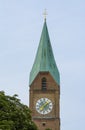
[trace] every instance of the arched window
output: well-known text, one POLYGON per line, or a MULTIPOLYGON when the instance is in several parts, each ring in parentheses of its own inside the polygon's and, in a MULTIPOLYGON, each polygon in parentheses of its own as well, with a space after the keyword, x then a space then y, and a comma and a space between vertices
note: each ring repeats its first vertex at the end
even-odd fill
POLYGON ((42 78, 42 90, 46 90, 47 89, 46 82, 46 78, 44 78, 46 77, 42 78))

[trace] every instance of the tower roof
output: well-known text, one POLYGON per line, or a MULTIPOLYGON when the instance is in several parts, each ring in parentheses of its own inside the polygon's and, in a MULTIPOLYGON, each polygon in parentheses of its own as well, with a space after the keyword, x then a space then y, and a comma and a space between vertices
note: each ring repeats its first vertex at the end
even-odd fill
POLYGON ((58 85, 60 85, 60 77, 58 69, 56 65, 55 59, 54 58, 52 49, 49 36, 47 27, 46 20, 45 20, 41 36, 37 52, 35 60, 31 71, 30 74, 29 84, 31 85, 31 84, 34 80, 39 72, 49 72, 58 85))

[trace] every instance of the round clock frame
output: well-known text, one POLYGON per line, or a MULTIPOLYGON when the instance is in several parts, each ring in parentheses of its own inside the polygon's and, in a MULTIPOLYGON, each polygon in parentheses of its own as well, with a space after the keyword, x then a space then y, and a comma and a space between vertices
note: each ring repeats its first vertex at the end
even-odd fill
POLYGON ((53 108, 53 104, 51 100, 47 98, 40 98, 36 103, 36 111, 41 114, 43 115, 47 114, 51 112, 53 108))

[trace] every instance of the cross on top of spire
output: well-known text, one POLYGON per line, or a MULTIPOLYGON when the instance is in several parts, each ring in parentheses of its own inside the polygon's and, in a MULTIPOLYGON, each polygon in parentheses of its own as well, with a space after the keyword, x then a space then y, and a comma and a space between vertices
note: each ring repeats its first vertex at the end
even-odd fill
POLYGON ((46 20, 47 12, 45 8, 43 15, 44 15, 44 20, 46 20))

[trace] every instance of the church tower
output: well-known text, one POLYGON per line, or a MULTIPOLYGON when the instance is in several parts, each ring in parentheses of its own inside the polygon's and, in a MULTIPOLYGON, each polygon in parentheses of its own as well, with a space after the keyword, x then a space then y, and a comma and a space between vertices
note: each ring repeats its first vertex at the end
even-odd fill
POLYGON ((30 73, 29 86, 30 87, 29 91, 30 95, 29 102, 30 102, 29 106, 32 111, 32 118, 35 123, 38 127, 39 130, 45 130, 48 128, 52 130, 60 130, 60 77, 58 69, 56 65, 56 64, 53 53, 49 36, 47 26, 46 19, 45 19, 41 36, 40 40, 39 45, 35 59, 32 69, 30 73))

